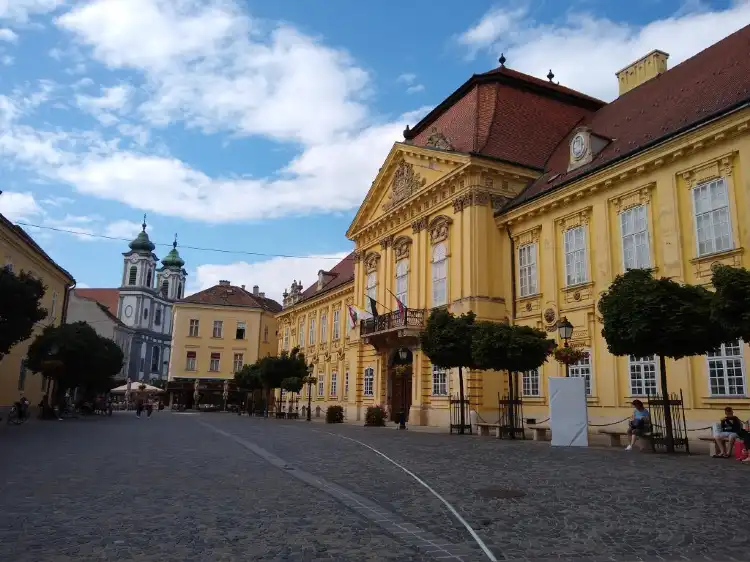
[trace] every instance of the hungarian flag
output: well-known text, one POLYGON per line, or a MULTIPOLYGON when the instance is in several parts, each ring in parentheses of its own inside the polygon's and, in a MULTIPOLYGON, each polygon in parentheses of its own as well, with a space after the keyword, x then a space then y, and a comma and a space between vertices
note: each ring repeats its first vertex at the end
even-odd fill
POLYGON ((402 316, 404 316, 406 312, 406 307, 399 298, 394 295, 395 300, 396 300, 399 312, 402 316))
POLYGON ((351 305, 347 305, 348 309, 349 325, 350 329, 352 329, 356 326, 358 321, 361 320, 372 318, 371 314, 356 307, 351 305))

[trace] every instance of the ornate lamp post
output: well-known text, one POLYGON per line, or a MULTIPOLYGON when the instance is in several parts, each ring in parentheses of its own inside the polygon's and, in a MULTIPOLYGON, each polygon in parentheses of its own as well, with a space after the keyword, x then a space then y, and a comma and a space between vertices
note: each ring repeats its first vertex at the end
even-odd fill
MULTIPOLYGON (((558 324, 558 330, 560 338, 564 341, 564 346, 565 348, 569 347, 568 341, 572 336, 574 328, 572 324, 567 320, 567 317, 562 317, 558 324)), ((569 378, 569 365, 567 362, 565 365, 565 376, 569 378)))
POLYGON ((399 373, 402 378, 402 399, 401 410, 399 414, 399 430, 406 430, 406 382, 408 374, 408 368, 404 363, 408 356, 409 350, 403 347, 398 350, 399 359, 403 362, 396 367, 396 372, 399 373))
POLYGON ((311 422, 311 403, 312 389, 312 385, 316 383, 316 379, 313 375, 314 370, 314 366, 311 362, 308 367, 308 375, 303 382, 307 384, 308 403, 307 408, 306 421, 311 422))

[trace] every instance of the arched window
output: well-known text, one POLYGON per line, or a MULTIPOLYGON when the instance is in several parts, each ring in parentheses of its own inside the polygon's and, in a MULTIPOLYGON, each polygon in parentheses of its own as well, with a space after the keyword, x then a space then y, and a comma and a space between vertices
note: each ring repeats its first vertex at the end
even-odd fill
POLYGON ((368 298, 365 304, 365 308, 367 312, 372 313, 374 312, 371 309, 371 304, 373 300, 377 300, 377 271, 373 271, 368 273, 366 281, 366 294, 368 298))
POLYGON ((154 324, 158 327, 161 323, 161 308, 156 308, 155 313, 154 320, 154 324))
POLYGON ((396 286, 395 295, 398 300, 404 307, 408 306, 408 259, 401 259, 396 264, 396 286))
POLYGON ((130 286, 136 285, 137 277, 137 267, 135 266, 131 266, 129 272, 129 274, 128 285, 132 285, 130 286))
POLYGON ((143 316, 144 320, 148 319, 148 311, 149 313, 148 307, 144 307, 143 314, 143 316))
POLYGON ((176 298, 181 299, 183 296, 183 284, 180 282, 178 286, 178 292, 176 298))
POLYGON ((158 346, 154 346, 152 350, 151 371, 155 373, 160 371, 159 366, 160 353, 160 349, 158 346))
POLYGON ((150 268, 147 273, 147 277, 146 284, 147 287, 151 288, 152 284, 152 272, 150 268))
POLYGON ((445 243, 441 242, 433 247, 432 258, 432 303, 433 307, 442 306, 447 304, 447 251, 445 243))
POLYGON ((163 297, 168 297, 169 282, 165 279, 162 283, 161 290, 163 297))

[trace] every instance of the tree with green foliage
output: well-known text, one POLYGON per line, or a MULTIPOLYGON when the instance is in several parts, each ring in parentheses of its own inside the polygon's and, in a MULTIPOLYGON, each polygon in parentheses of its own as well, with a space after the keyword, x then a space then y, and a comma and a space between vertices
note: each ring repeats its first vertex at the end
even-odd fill
POLYGON ((459 433, 463 434, 465 425, 464 400, 463 368, 472 368, 472 337, 475 325, 475 315, 472 311, 457 317, 445 309, 441 308, 432 311, 420 336, 421 348, 423 352, 430 360, 433 365, 444 369, 458 368, 459 384, 460 416, 460 426, 459 433))
POLYGON ((112 385, 115 377, 122 369, 124 358, 123 352, 113 340, 98 335, 94 329, 86 322, 48 326, 30 345, 27 356, 27 366, 32 372, 40 373, 54 381, 59 395, 69 389, 82 388, 86 397, 108 390, 112 385))
MULTIPOLYGON (((655 355, 659 357, 660 369, 661 391, 666 400, 669 395, 667 379, 666 358, 679 359, 685 357, 705 354, 716 349, 729 338, 719 323, 713 320, 711 314, 713 294, 703 287, 680 284, 668 278, 655 279, 649 270, 636 269, 617 276, 607 291, 601 296, 598 306, 604 325, 602 332, 610 352, 614 355, 644 357, 655 355)), ((674 452, 672 419, 670 408, 665 408, 665 423, 667 451, 674 452)))
POLYGON ((745 268, 737 268, 718 264, 713 267, 712 283, 715 289, 715 293, 712 300, 711 311, 712 320, 720 324, 727 334, 727 341, 738 339, 750 342, 750 271, 745 268))
MULTIPOLYGON (((540 368, 546 361, 556 346, 555 341, 547 338, 547 333, 532 327, 485 321, 476 323, 472 340, 472 355, 475 368, 486 370, 507 371, 509 378, 509 400, 517 400, 518 392, 518 386, 514 384, 516 373, 529 371, 540 368)), ((514 410, 511 405, 509 419, 511 430, 511 437, 515 437, 515 429, 514 410)))
POLYGON ((35 324, 47 318, 47 310, 41 307, 40 303, 45 293, 46 289, 42 282, 23 271, 18 275, 3 266, 0 270, 0 360, 8 353, 13 346, 27 339, 31 336, 35 324))
POLYGON ((262 389, 263 385, 259 371, 258 362, 251 364, 245 364, 240 371, 236 372, 234 376, 234 380, 238 387, 242 389, 248 393, 247 410, 250 415, 253 413, 256 393, 262 389))

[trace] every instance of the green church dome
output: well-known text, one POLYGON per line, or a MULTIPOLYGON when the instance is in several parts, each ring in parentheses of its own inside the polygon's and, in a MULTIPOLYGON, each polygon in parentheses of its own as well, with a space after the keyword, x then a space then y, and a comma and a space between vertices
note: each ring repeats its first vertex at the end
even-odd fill
POLYGON ((138 235, 129 245, 130 249, 137 252, 153 252, 156 246, 151 242, 147 233, 146 234, 146 229, 145 214, 144 216, 144 221, 142 225, 142 231, 138 235))
POLYGON ((177 240, 175 235, 175 239, 173 243, 173 248, 162 261, 163 266, 168 267, 182 268, 186 262, 180 257, 177 247, 177 240))

